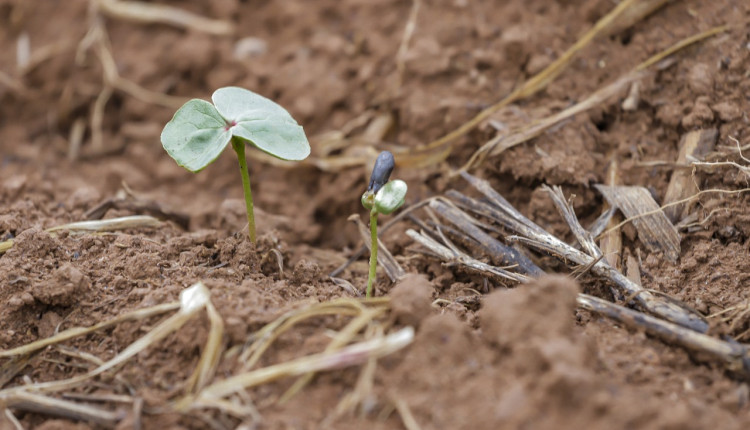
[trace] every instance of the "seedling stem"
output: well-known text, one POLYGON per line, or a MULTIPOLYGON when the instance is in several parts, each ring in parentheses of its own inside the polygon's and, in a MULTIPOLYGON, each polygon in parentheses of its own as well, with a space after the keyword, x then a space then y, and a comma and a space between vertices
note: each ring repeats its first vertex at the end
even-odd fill
POLYGON ((378 247, 377 224, 377 217, 378 213, 374 206, 370 213, 370 220, 371 242, 370 262, 368 278, 368 283, 366 289, 366 298, 370 298, 372 293, 372 286, 376 276, 377 257, 378 247))
POLYGON ((249 237, 252 243, 256 243, 256 232, 254 218, 253 201, 247 163, 245 155, 245 142, 240 138, 233 136, 231 141, 233 148, 237 154, 239 162, 244 194, 246 205, 246 210, 248 221, 249 237))
POLYGON ((377 214, 390 214, 404 204, 404 200, 407 190, 407 184, 400 180, 388 181, 395 164, 394 156, 389 151, 383 151, 377 158, 374 164, 368 187, 361 199, 362 206, 370 211, 370 226, 371 234, 370 263, 366 293, 366 298, 370 298, 372 294, 372 286, 376 277, 378 244, 377 229, 377 214))

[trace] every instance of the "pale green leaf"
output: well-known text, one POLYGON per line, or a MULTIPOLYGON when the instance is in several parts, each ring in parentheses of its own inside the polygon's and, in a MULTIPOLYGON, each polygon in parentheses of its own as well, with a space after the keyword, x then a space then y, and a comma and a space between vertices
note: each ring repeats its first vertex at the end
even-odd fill
POLYGON ((167 153, 180 165, 193 172, 198 172, 216 159, 228 144, 231 138, 231 132, 226 122, 214 106, 204 100, 194 99, 189 101, 176 112, 172 120, 168 122, 161 134, 161 142, 167 153))
POLYGON ((245 89, 234 87, 220 88, 213 94, 212 99, 218 111, 231 126, 230 130, 233 135, 247 140, 260 149, 277 158, 296 161, 305 159, 310 153, 310 146, 303 130, 283 107, 268 99, 245 89))
POLYGON ((379 214, 389 214, 393 212, 403 205, 405 201, 405 196, 407 192, 407 184, 401 180, 394 180, 387 183, 376 193, 374 201, 375 207, 379 214))
POLYGON ((231 129, 232 134, 247 140, 263 151, 283 160, 297 161, 305 159, 310 153, 310 147, 302 127, 278 118, 270 118, 257 120, 240 122, 231 129))

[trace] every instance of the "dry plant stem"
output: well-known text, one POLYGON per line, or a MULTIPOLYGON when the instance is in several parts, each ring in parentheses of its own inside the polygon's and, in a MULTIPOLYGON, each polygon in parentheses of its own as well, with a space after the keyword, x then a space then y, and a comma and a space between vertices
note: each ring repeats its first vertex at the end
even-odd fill
MULTIPOLYGON (((730 369, 742 374, 745 378, 750 377, 750 355, 746 347, 735 342, 723 341, 667 321, 662 320, 637 311, 628 309, 585 294, 578 294, 577 300, 579 307, 599 313, 631 327, 644 330, 648 333, 668 342, 674 343, 687 349, 706 353, 727 363, 730 369)), ((439 258, 445 261, 451 261, 453 255, 444 247, 425 235, 409 229, 408 235, 437 254, 439 258)), ((483 267, 473 266, 475 270, 486 275, 492 272, 483 267)), ((522 283, 528 282, 530 278, 518 279, 522 283)))
MULTIPOLYGON (((607 262, 613 267, 620 270, 621 266, 622 238, 620 232, 613 232, 602 237, 599 241, 599 246, 607 262)), ((620 184, 619 169, 619 164, 616 158, 613 157, 608 168, 605 184, 609 186, 616 186, 620 184)), ((616 224, 621 215, 615 215, 613 207, 608 205, 608 209, 606 213, 613 212, 608 217, 607 222, 602 224, 601 230, 595 231, 590 228, 589 232, 595 237, 608 226, 610 227, 616 224)))
POLYGON ((224 332, 224 324, 220 315, 211 302, 206 304, 206 309, 210 323, 210 331, 205 346, 198 364, 195 370, 187 382, 185 391, 188 393, 195 393, 204 387, 213 378, 221 356, 222 350, 222 340, 224 332))
POLYGON ((30 360, 35 355, 31 354, 25 354, 12 357, 8 360, 4 361, 0 367, 0 389, 4 387, 9 382, 20 372, 26 367, 30 360))
POLYGON ((102 152, 104 149, 103 124, 106 105, 113 93, 113 88, 105 82, 104 87, 98 96, 92 108, 91 122, 90 126, 92 147, 98 152, 102 152))
POLYGON ((93 48, 102 65, 105 84, 111 87, 119 90, 129 95, 146 103, 156 104, 172 108, 178 108, 187 100, 184 98, 171 96, 146 89, 135 83, 126 79, 122 78, 119 74, 118 66, 111 51, 109 40, 102 18, 96 15, 87 34, 79 44, 76 55, 76 60, 79 64, 83 61, 86 51, 93 48))
POLYGON ((157 219, 153 217, 145 215, 135 215, 109 219, 89 221, 83 221, 66 224, 49 228, 46 231, 50 233, 62 230, 92 232, 98 232, 113 231, 134 228, 155 228, 161 226, 161 222, 157 219))
MULTIPOLYGON (((355 386, 352 391, 347 394, 341 399, 332 413, 321 422, 321 427, 326 428, 331 428, 334 421, 346 413, 352 413, 358 405, 361 405, 361 417, 365 417, 367 400, 373 395, 374 380, 377 367, 377 358, 370 358, 361 369, 355 386)), ((383 325, 378 324, 376 325, 369 325, 365 333, 366 338, 381 338, 385 330, 383 325)))
POLYGON ((396 409, 404 425, 407 430, 421 430, 421 428, 417 422, 405 400, 396 394, 392 392, 389 397, 391 401, 396 409))
MULTIPOLYGON (((543 275, 544 271, 535 264, 526 256, 519 251, 502 243, 485 233, 478 227, 467 221, 466 218, 460 210, 439 200, 434 200, 429 206, 475 240, 478 241, 482 248, 489 252, 492 256, 500 257, 501 261, 504 266, 514 266, 516 271, 528 276, 537 277, 543 275)), ((468 198, 464 199, 464 196, 453 190, 451 190, 446 194, 455 199, 460 203, 470 205, 474 208, 479 209, 480 205, 475 205, 473 200, 468 198)))
POLYGON ((649 72, 641 71, 629 73, 612 83, 598 90, 580 102, 559 112, 542 119, 524 125, 509 134, 499 134, 486 143, 472 155, 468 162, 452 175, 469 170, 482 162, 489 156, 497 156, 506 150, 535 138, 554 125, 599 105, 613 96, 620 93, 624 88, 646 76, 649 72))
MULTIPOLYGON (((159 227, 162 223, 157 219, 150 216, 127 216, 118 218, 104 220, 76 222, 53 227, 46 230, 47 232, 52 233, 60 230, 81 231, 96 232, 111 231, 131 228, 150 227, 159 227)), ((11 239, 0 243, 0 255, 12 248, 15 239, 11 239)))
MULTIPOLYGON (((713 128, 688 131, 680 138, 678 157, 674 166, 687 166, 690 160, 700 161, 710 152, 714 149, 718 134, 718 129, 713 128)), ((700 183, 687 169, 676 168, 673 172, 662 203, 666 204, 689 197, 699 191, 700 183)), ((664 213, 674 225, 688 214, 690 207, 686 204, 665 208, 664 213)))
MULTIPOLYGON (((638 81, 649 74, 646 69, 675 53, 691 45, 728 30, 730 26, 720 26, 682 40, 648 59, 614 82, 598 90, 582 101, 558 113, 523 126, 512 133, 507 135, 500 134, 485 144, 473 154, 469 161, 454 174, 466 171, 479 164, 488 156, 496 156, 508 149, 530 140, 556 124, 577 114, 588 110, 599 105, 613 96, 620 93, 626 86, 638 81)), ((537 76, 544 74, 546 69, 537 76)), ((602 21, 610 15, 599 20, 602 21)), ((547 68, 552 68, 554 64, 547 68)), ((507 97, 511 98, 513 94, 507 97)), ((497 105, 502 104, 505 100, 497 105)))
MULTIPOLYGON (((22 425, 9 409, 5 408, 7 409, 4 409, 4 415, 5 417, 16 430, 24 430, 24 427, 22 425)), ((8 424, 1 420, 0 420, 0 425, 4 426, 8 424)))
POLYGON ((405 70, 406 55, 408 51, 408 46, 416 28, 416 20, 421 4, 421 0, 412 0, 412 6, 400 45, 396 57, 396 67, 397 71, 395 88, 394 92, 396 97, 400 92, 403 81, 405 70))
POLYGON ((309 372, 338 369, 363 363, 370 359, 384 356, 400 350, 412 342, 414 335, 414 330, 409 326, 396 332, 383 337, 370 340, 351 345, 334 352, 316 354, 279 364, 270 366, 234 376, 215 383, 203 389, 189 405, 189 409, 200 408, 204 399, 209 401, 222 398, 241 390, 286 377, 303 375, 309 372))
POLYGON ((52 392, 59 391, 76 387, 86 381, 111 369, 123 363, 152 344, 157 342, 178 329, 188 321, 196 313, 178 312, 173 315, 143 336, 131 344, 124 350, 113 358, 100 366, 85 374, 72 377, 68 379, 39 383, 33 385, 12 387, 4 390, 0 390, 0 402, 13 397, 16 393, 31 391, 52 392))
POLYGON ((48 338, 38 340, 29 344, 8 350, 0 351, 0 358, 9 357, 19 355, 30 354, 47 346, 62 342, 69 339, 90 333, 113 326, 124 321, 145 319, 157 315, 180 308, 180 302, 173 302, 155 306, 126 313, 107 321, 102 322, 90 327, 77 327, 68 329, 53 336, 48 338))
MULTIPOLYGON (((670 299, 666 299, 655 295, 635 283, 611 266, 604 259, 592 265, 592 272, 600 276, 606 276, 622 289, 623 294, 634 296, 634 300, 640 304, 645 310, 669 321, 702 333, 707 333, 709 325, 702 316, 685 305, 670 299)), ((551 188, 545 187, 562 216, 588 254, 585 262, 579 262, 579 264, 589 264, 603 255, 591 237, 580 224, 572 208, 565 199, 559 187, 551 188)))
POLYGON ((417 151, 439 148, 463 136, 500 109, 516 101, 532 95, 543 88, 557 77, 565 68, 579 51, 588 44, 602 31, 608 27, 627 9, 639 0, 626 0, 618 4, 615 8, 602 18, 570 48, 555 61, 542 71, 527 81, 521 86, 499 102, 482 111, 469 121, 457 129, 421 148, 416 148, 417 151))
POLYGON ((5 407, 27 411, 60 416, 71 419, 90 422, 108 427, 113 427, 121 418, 118 413, 105 410, 91 406, 76 403, 49 397, 39 394, 21 391, 22 392, 16 392, 7 397, 2 398, 2 402, 5 407))
POLYGON ((363 366, 354 389, 340 400, 333 413, 326 418, 321 425, 325 428, 331 428, 331 424, 337 419, 348 412, 353 412, 357 405, 363 404, 367 400, 367 396, 371 395, 373 389, 375 372, 377 368, 377 360, 374 358, 370 358, 367 363, 363 366))
POLYGON ((263 354, 278 337, 296 324, 304 320, 318 316, 335 315, 341 315, 345 316, 358 315, 362 310, 340 305, 332 305, 330 306, 315 306, 294 310, 286 313, 280 317, 264 326, 263 328, 252 334, 248 342, 252 342, 249 347, 242 352, 239 357, 239 361, 243 363, 242 370, 246 371, 254 367, 258 362, 263 354))
MULTIPOLYGON (((492 189, 487 182, 463 172, 463 177, 489 198, 492 204, 493 211, 490 217, 518 235, 505 238, 509 241, 514 240, 529 247, 555 255, 566 263, 570 261, 583 266, 591 265, 601 255, 600 251, 593 256, 578 250, 548 233, 522 215, 503 198, 493 199, 498 193, 492 189)), ((709 329, 708 323, 697 314, 689 312, 683 307, 677 305, 672 301, 656 296, 630 280, 602 259, 591 266, 592 272, 598 276, 608 279, 620 289, 623 295, 631 297, 643 310, 696 331, 704 333, 709 329)), ((571 209, 560 208, 567 204, 564 199, 551 193, 553 200, 563 214, 567 216, 565 220, 584 242, 582 246, 586 249, 598 249, 589 236, 582 233, 583 229, 571 209)))
POLYGON ((263 354, 275 339, 297 323, 306 319, 318 316, 331 315, 358 316, 367 309, 366 305, 386 308, 390 305, 387 296, 363 301, 349 298, 342 298, 329 302, 317 303, 301 309, 295 309, 284 314, 253 334, 248 342, 253 343, 239 355, 239 361, 244 363, 242 368, 245 372, 255 366, 263 354))
MULTIPOLYGON (((113 358, 87 373, 66 379, 13 387, 6 389, 0 390, 0 405, 16 397, 19 393, 52 391, 59 391, 76 387, 90 379, 120 365, 152 344, 159 341, 171 333, 177 330, 210 302, 208 291, 204 285, 199 282, 181 292, 178 312, 171 316, 131 344, 113 358)), ((39 348, 39 341, 25 347, 17 348, 13 351, 27 352, 26 349, 34 350, 39 348)))
MULTIPOLYGON (((386 308, 375 308, 366 310, 349 322, 345 328, 338 333, 325 349, 325 352, 332 352, 337 350, 351 341, 358 332, 367 325, 373 322, 374 319, 385 313, 386 308)), ((310 372, 297 380, 282 396, 279 400, 279 404, 283 404, 290 399, 300 391, 311 381, 314 376, 314 372, 310 372)))
POLYGON ((655 210, 642 213, 636 216, 631 217, 624 220, 613 227, 609 228, 600 234, 598 237, 621 228, 625 225, 637 219, 657 213, 662 212, 665 208, 686 203, 696 199, 702 195, 711 193, 733 195, 750 192, 750 188, 743 188, 745 189, 734 190, 712 189, 700 191, 693 195, 684 199, 673 202, 662 206, 655 210))
POLYGON ((96 206, 88 210, 83 216, 89 220, 101 220, 107 211, 113 208, 127 211, 131 213, 141 214, 146 213, 159 219, 172 221, 185 230, 189 230, 189 224, 190 218, 188 214, 183 212, 174 211, 162 206, 158 201, 150 200, 129 193, 129 197, 123 198, 108 198, 104 200, 96 206))
POLYGON ((469 269, 485 275, 489 274, 499 279, 514 282, 527 282, 531 279, 529 277, 481 262, 460 251, 455 248, 451 249, 439 243, 427 235, 410 229, 405 233, 420 244, 431 251, 438 257, 442 259, 449 264, 457 263, 469 269))
POLYGON ((112 0, 94 0, 100 11, 108 17, 142 23, 160 23, 216 35, 231 35, 234 31, 233 25, 225 21, 209 19, 171 6, 143 2, 112 0))
POLYGON ((667 342, 679 345, 687 349, 709 354, 713 357, 723 361, 731 371, 739 373, 745 378, 750 378, 750 355, 746 346, 735 342, 723 341, 680 326, 621 306, 616 305, 595 297, 579 293, 577 300, 579 307, 608 317, 631 328, 640 329, 667 342))
POLYGON ((370 298, 372 294, 372 287, 376 277, 378 247, 377 226, 377 212, 374 207, 370 213, 370 232, 371 236, 370 259, 368 277, 368 281, 366 289, 366 298, 370 298))
POLYGON ((68 155, 68 161, 75 161, 78 159, 80 151, 80 147, 83 141, 84 134, 86 126, 85 122, 83 118, 77 118, 74 122, 71 128, 68 139, 69 144, 68 155))
POLYGON ((667 216, 664 211, 659 211, 659 206, 646 188, 638 186, 607 186, 596 183, 595 188, 600 192, 611 206, 616 207, 627 217, 633 219, 633 224, 638 233, 639 240, 650 252, 663 252, 664 256, 673 263, 679 259, 681 249, 679 233, 667 216), (639 216, 646 213, 650 214, 646 216, 639 216))
POLYGON ((639 65, 635 70, 644 70, 687 47, 701 41, 732 29, 729 25, 722 25, 708 30, 681 40, 675 44, 651 57, 639 65))
POLYGON ((246 204, 246 208, 248 223, 249 237, 252 243, 256 243, 256 233, 253 206, 253 201, 247 163, 245 155, 245 142, 239 138, 233 136, 231 142, 232 142, 232 146, 236 153, 239 161, 240 171, 242 178, 243 190, 246 204))

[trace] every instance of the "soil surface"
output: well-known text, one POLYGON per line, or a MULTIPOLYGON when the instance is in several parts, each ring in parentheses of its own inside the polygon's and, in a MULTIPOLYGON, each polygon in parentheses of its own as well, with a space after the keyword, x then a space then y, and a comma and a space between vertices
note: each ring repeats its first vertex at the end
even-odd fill
MULTIPOLYGON (((403 0, 155 1, 235 25, 233 35, 219 35, 158 23, 135 22, 91 8, 97 1, 0 1, 0 239, 15 241, 0 259, 0 349, 8 350, 74 327, 87 327, 137 309, 173 302, 186 287, 203 280, 226 327, 222 342, 227 352, 248 343, 255 332, 288 311, 319 302, 361 295, 367 280, 367 251, 333 279, 328 275, 358 252, 362 242, 350 214, 367 215, 359 203, 377 150, 420 147, 452 131, 556 60, 617 3, 606 0, 421 1, 415 15, 412 2, 403 0), (198 175, 178 167, 159 144, 160 131, 182 102, 230 85, 248 88, 281 103, 304 127, 313 148, 307 163, 277 165, 248 149, 259 238, 256 245, 249 243, 236 156, 229 150, 198 175), (44 230, 73 221, 150 214, 164 221, 159 227, 84 234, 44 230), (414 35, 399 50, 411 15, 414 35)), ((210 321, 202 314, 114 370, 56 397, 89 394, 109 401, 75 400, 116 412, 115 424, 101 424, 13 407, 3 417, 3 428, 11 428, 10 411, 23 428, 335 428, 484 429, 507 428, 749 428, 750 386, 720 364, 576 308, 577 291, 612 299, 603 281, 587 275, 571 281, 569 268, 549 257, 533 257, 551 276, 517 287, 444 265, 421 251, 403 232, 417 227, 407 218, 380 236, 409 275, 394 284, 380 270, 375 295, 392 297, 381 327, 416 327, 412 344, 376 361, 367 393, 356 407, 334 417, 333 410, 362 380, 366 365, 323 372, 288 402, 277 402, 296 379, 286 378, 251 389, 240 398, 253 403, 258 413, 241 419, 213 410, 179 413, 171 407, 182 395, 208 337, 210 321)), ((715 146, 703 159, 738 163, 695 169, 688 179, 702 190, 719 189, 736 193, 704 192, 680 214, 681 252, 676 263, 644 247, 634 227, 625 226, 619 264, 636 269, 645 288, 677 299, 708 317, 714 331, 750 343, 750 204, 748 163, 735 148, 750 145, 750 3, 741 0, 671 1, 648 16, 594 39, 545 90, 500 110, 459 140, 446 160, 417 167, 400 157, 393 176, 409 183, 406 207, 451 189, 472 193, 466 182, 449 174, 498 132, 536 121, 573 105, 679 40, 724 24, 730 29, 675 54, 632 87, 473 168, 525 215, 565 241, 574 239, 541 186, 560 185, 585 226, 605 211, 606 202, 592 185, 607 182, 614 161, 621 185, 643 186, 662 204, 675 171, 681 140, 689 131, 716 129, 715 146)), ((41 350, 14 373, 4 358, 2 388, 73 377, 95 368, 92 357, 108 361, 168 317, 164 314, 127 322, 41 350)), ((321 352, 350 319, 329 315, 310 319, 281 336, 263 355, 261 367, 321 352)), ((231 375, 241 366, 228 358, 220 363, 216 381, 231 375)))

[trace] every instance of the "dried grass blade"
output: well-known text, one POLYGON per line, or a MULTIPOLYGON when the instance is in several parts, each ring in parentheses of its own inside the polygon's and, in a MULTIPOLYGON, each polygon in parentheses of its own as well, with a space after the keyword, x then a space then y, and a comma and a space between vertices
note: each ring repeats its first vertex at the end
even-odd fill
POLYGON ((560 214, 569 226, 572 232, 583 249, 588 255, 598 260, 602 257, 602 252, 594 242, 592 235, 582 227, 578 220, 573 208, 563 195, 562 190, 559 186, 550 187, 545 184, 542 188, 550 197, 553 201, 560 214))
MULTIPOLYGON (((591 269, 595 275, 609 279, 625 296, 629 296, 646 311, 660 317, 696 331, 703 333, 708 331, 709 325, 699 314, 687 310, 685 306, 681 306, 666 298, 658 297, 631 281, 605 261, 598 261, 591 269)), ((578 250, 545 231, 538 226, 530 227, 525 223, 532 223, 506 201, 504 199, 492 202, 497 209, 492 217, 499 219, 501 224, 518 235, 517 237, 506 237, 507 241, 517 240, 527 246, 551 253, 567 264, 573 263, 583 266, 590 265, 596 258, 578 250), (526 220, 524 223, 518 220, 526 220)), ((578 223, 576 218, 570 220, 578 223)))
MULTIPOLYGON (((557 59, 546 68, 531 78, 501 101, 483 110, 473 118, 448 134, 424 146, 416 148, 408 152, 408 155, 422 154, 422 157, 428 157, 439 149, 439 154, 445 157, 450 154, 451 150, 450 144, 457 139, 465 135, 496 112, 516 101, 530 96, 544 88, 558 76, 570 63, 578 52, 590 43, 595 37, 608 28, 628 9, 640 0, 624 0, 603 17, 572 46, 557 59)), ((401 154, 395 154, 400 165, 409 165, 401 154)))
POLYGON ((131 1, 109 0, 96 0, 99 10, 108 17, 142 23, 160 23, 216 35, 230 35, 234 33, 234 26, 230 23, 225 21, 210 19, 194 14, 182 9, 165 5, 131 1))
POLYGON ((728 30, 730 26, 720 26, 682 40, 648 59, 639 65, 633 70, 627 73, 614 82, 601 88, 582 101, 560 112, 524 126, 507 135, 500 134, 486 143, 475 152, 467 163, 459 169, 457 173, 466 171, 479 164, 488 156, 497 156, 506 150, 536 137, 554 125, 577 114, 581 113, 599 105, 613 96, 619 93, 627 86, 638 81, 649 74, 646 69, 675 53, 691 45, 728 30))
POLYGON ((646 76, 649 72, 641 71, 626 74, 617 80, 601 88, 580 102, 559 112, 537 121, 532 122, 521 127, 508 134, 499 134, 477 150, 470 159, 457 173, 464 172, 479 164, 488 156, 497 156, 506 150, 535 138, 553 126, 576 115, 594 108, 620 92, 632 83, 637 81, 646 76))
POLYGON ((76 327, 68 329, 53 336, 48 338, 38 340, 29 344, 3 351, 0 350, 0 358, 28 354, 32 353, 49 345, 59 343, 72 338, 110 327, 124 321, 142 319, 180 308, 179 302, 172 302, 126 313, 107 321, 102 322, 90 327, 76 327))
POLYGON ((2 388, 18 374, 28 363, 32 355, 30 353, 16 356, 5 362, 0 367, 0 389, 2 388))
MULTIPOLYGON (((683 135, 680 141, 679 153, 676 162, 677 166, 689 167, 689 161, 700 161, 706 155, 713 150, 718 136, 718 129, 693 130, 683 135)), ((678 168, 673 171, 663 202, 666 205, 682 200, 698 192, 699 186, 690 171, 678 168)), ((689 208, 689 202, 665 207, 663 211, 672 223, 676 223, 686 216, 689 208)))
MULTIPOLYGON (((541 276, 544 272, 527 257, 517 250, 505 245, 487 234, 473 223, 468 221, 470 217, 454 206, 447 204, 443 201, 437 199, 430 202, 430 207, 443 217, 449 221, 470 237, 479 242, 482 247, 493 256, 500 259, 505 266, 515 266, 517 271, 525 275, 534 276, 541 276)), ((471 204, 471 199, 467 198, 461 202, 471 204)), ((454 193, 454 197, 461 193, 454 193)))
POLYGON ((206 343, 198 364, 195 370, 189 379, 186 385, 186 393, 195 393, 201 389, 213 378, 221 356, 222 350, 222 342, 224 331, 224 324, 221 316, 211 302, 206 304, 206 309, 210 323, 210 329, 206 343))
POLYGON ((354 299, 344 298, 329 302, 321 303, 317 303, 302 309, 295 309, 284 314, 251 335, 249 342, 253 343, 240 354, 239 360, 244 363, 242 369, 246 371, 252 368, 259 360, 262 355, 275 339, 297 323, 306 319, 318 316, 331 315, 360 315, 365 309, 363 303, 354 299))
MULTIPOLYGON (((151 216, 138 215, 136 216, 129 216, 104 220, 88 221, 76 222, 53 227, 46 230, 48 232, 54 232, 62 230, 79 231, 91 231, 95 232, 119 230, 133 228, 155 228, 161 226, 161 221, 151 216)), ((0 256, 13 247, 14 238, 6 241, 0 242, 0 256)))
MULTIPOLYGON (((343 330, 339 331, 323 352, 334 352, 350 342, 358 332, 367 325, 371 323, 374 319, 383 314, 387 310, 384 308, 377 308, 366 310, 349 322, 343 330)), ((314 372, 310 372, 299 378, 282 396, 279 400, 279 404, 283 404, 290 399, 306 386, 311 381, 314 376, 314 372)))
POLYGON ((11 395, 2 399, 4 406, 10 408, 39 413, 60 416, 71 419, 90 422, 109 427, 114 426, 120 419, 119 414, 91 406, 85 405, 28 392, 16 392, 11 395))
POLYGON ((412 342, 415 330, 411 327, 405 327, 397 332, 378 338, 351 345, 334 352, 316 354, 275 365, 240 374, 218 382, 203 389, 194 400, 192 407, 201 407, 202 399, 211 400, 222 398, 235 392, 285 377, 302 375, 311 372, 330 370, 361 364, 372 358, 378 358, 395 352, 407 346, 412 342))
MULTIPOLYGON (((616 269, 621 271, 622 265, 622 235, 620 231, 612 231, 602 236, 599 240, 599 247, 609 265, 616 269)), ((595 227, 589 229, 591 236, 596 237, 600 235, 607 227, 612 227, 622 220, 620 215, 616 213, 616 208, 606 204, 607 211, 597 221, 603 221, 595 227)), ((619 163, 613 158, 608 169, 605 184, 611 186, 620 185, 619 170, 619 163)))
POLYGON ((53 227, 46 230, 52 232, 63 230, 78 231, 91 231, 95 232, 106 231, 111 231, 134 228, 155 228, 161 226, 162 222, 152 216, 144 215, 136 215, 117 218, 100 220, 76 222, 53 227))
POLYGON ((626 218, 633 218, 633 225, 637 229, 640 241, 652 252, 663 252, 670 261, 675 262, 679 259, 680 251, 680 237, 678 232, 653 198, 646 188, 633 186, 607 186, 598 184, 594 187, 600 191, 610 205, 616 207, 622 211, 626 218))
POLYGON ((13 387, 0 391, 0 402, 4 398, 8 398, 18 392, 31 391, 57 391, 77 386, 89 379, 115 367, 123 363, 152 344, 162 339, 171 333, 177 330, 210 302, 210 293, 203 283, 199 282, 187 288, 180 293, 180 308, 178 312, 171 316, 134 342, 114 357, 100 366, 85 374, 72 377, 68 379, 47 382, 24 386, 13 387))
POLYGON ((489 274, 501 279, 516 282, 528 282, 530 278, 524 275, 506 270, 502 268, 490 265, 477 260, 464 253, 458 253, 437 242, 427 235, 419 233, 410 229, 405 233, 416 242, 433 252, 434 254, 447 263, 457 263, 467 268, 486 275, 489 274))
POLYGON ((14 241, 13 239, 9 239, 0 243, 0 255, 4 254, 6 252, 13 247, 14 241))

